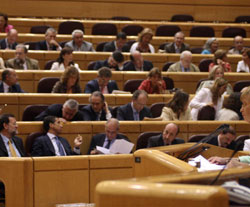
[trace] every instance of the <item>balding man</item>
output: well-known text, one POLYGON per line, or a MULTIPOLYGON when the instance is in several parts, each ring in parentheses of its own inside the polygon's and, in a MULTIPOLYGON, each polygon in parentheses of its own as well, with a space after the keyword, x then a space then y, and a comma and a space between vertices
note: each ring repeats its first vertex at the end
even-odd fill
POLYGON ((148 141, 148 147, 156 147, 163 146, 167 145, 180 144, 184 143, 184 140, 176 137, 179 132, 179 126, 173 123, 170 123, 166 125, 162 133, 162 134, 150 137, 148 141))
POLYGON ((235 36, 234 41, 234 47, 228 51, 228 54, 242 54, 242 51, 244 47, 244 42, 243 37, 238 35, 239 36, 235 36))
POLYGON ((123 71, 150 71, 153 67, 153 66, 152 62, 144 60, 143 57, 139 51, 135 51, 131 53, 130 57, 130 61, 126 62, 123 67, 123 71))
POLYGON ((192 62, 192 53, 189 51, 185 51, 181 53, 180 57, 180 61, 173 64, 169 67, 168 72, 200 72, 199 68, 195 65, 192 62))
POLYGON ((105 133, 99 134, 96 135, 92 137, 91 143, 88 152, 88 154, 95 155, 93 154, 98 154, 98 151, 96 150, 96 146, 100 146, 109 149, 115 141, 117 139, 124 139, 128 141, 129 141, 128 138, 120 134, 118 134, 119 132, 119 122, 117 119, 113 118, 112 118, 106 122, 105 127, 105 133))
POLYGON ((184 43, 185 37, 184 33, 180 31, 176 33, 174 37, 174 42, 172 43, 167 44, 164 49, 166 53, 181 53, 186 50, 190 50, 189 45, 184 43))
POLYGON ((7 33, 7 37, 6 38, 1 40, 0 43, 0 48, 3 49, 7 49, 14 50, 16 48, 17 44, 18 33, 16 29, 12 29, 7 33))

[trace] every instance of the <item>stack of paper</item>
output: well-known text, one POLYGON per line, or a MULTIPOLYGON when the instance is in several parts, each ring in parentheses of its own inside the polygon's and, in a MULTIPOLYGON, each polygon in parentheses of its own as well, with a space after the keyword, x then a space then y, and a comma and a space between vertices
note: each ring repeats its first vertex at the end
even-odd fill
POLYGON ((112 145, 111 145, 110 149, 107 149, 103 147, 97 146, 96 150, 103 154, 129 154, 131 151, 134 145, 134 144, 123 139, 117 139, 117 141, 116 139, 112 145))

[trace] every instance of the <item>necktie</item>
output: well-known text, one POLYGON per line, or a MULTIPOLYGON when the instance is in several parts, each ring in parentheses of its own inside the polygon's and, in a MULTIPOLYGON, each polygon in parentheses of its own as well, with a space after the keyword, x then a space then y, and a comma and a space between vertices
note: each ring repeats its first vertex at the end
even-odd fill
POLYGON ((108 140, 108 142, 105 147, 105 148, 109 149, 110 148, 111 140, 108 140))
POLYGON ((8 89, 8 92, 12 92, 12 90, 11 85, 8 89))
POLYGON ((60 156, 65 156, 65 154, 61 143, 58 138, 59 137, 55 137, 56 143, 57 144, 60 156))
POLYGON ((10 140, 9 139, 8 144, 9 148, 11 157, 17 157, 16 151, 15 150, 10 140))
POLYGON ((139 117, 139 113, 138 112, 134 112, 134 119, 135 121, 139 121, 140 120, 139 117))

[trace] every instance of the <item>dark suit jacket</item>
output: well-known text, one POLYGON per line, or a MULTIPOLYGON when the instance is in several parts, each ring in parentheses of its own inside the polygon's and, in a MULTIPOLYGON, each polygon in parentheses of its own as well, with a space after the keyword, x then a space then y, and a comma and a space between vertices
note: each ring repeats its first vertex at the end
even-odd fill
MULTIPOLYGON (((45 40, 37 42, 36 47, 35 49, 38 50, 48 50, 48 48, 45 40)), ((57 50, 56 46, 54 45, 53 44, 52 50, 57 50)))
MULTIPOLYGON (((0 49, 6 49, 7 46, 6 43, 5 39, 7 38, 0 40, 0 49)), ((10 50, 11 49, 15 50, 17 45, 16 41, 13 45, 12 43, 10 50)))
MULTIPOLYGON (((119 107, 117 111, 117 119, 120 120, 134 120, 133 112, 132 108, 131 103, 129 103, 125 105, 119 107)), ((139 116, 140 120, 143 120, 145 116, 146 117, 152 117, 150 110, 148 107, 145 107, 139 112, 139 116)))
MULTIPOLYGON (((125 63, 123 69, 123 71, 136 71, 136 69, 134 63, 131 61, 129 61, 125 63)), ((153 65, 151 61, 148 61, 144 60, 143 63, 143 71, 150 71, 153 67, 153 65)))
MULTIPOLYGON (((148 147, 153 147, 164 146, 164 143, 162 134, 154 136, 153 136, 149 138, 148 143, 148 147)), ((176 138, 172 141, 171 145, 177 144, 181 144, 186 142, 182 139, 180 138, 176 138)))
MULTIPOLYGON (((97 147, 95 146, 100 146, 102 147, 104 143, 106 135, 105 133, 101 133, 101 134, 94 135, 92 138, 88 152, 88 154, 91 154, 89 153, 97 147)), ((128 141, 130 140, 125 136, 120 134, 117 134, 116 140, 117 139, 124 139, 128 141)))
MULTIPOLYGON (((108 59, 104 60, 98 61, 97 60, 94 66, 94 70, 97 70, 101 68, 102 67, 106 67, 111 68, 108 63, 108 59)), ((116 68, 112 67, 113 68, 117 71, 119 71, 119 70, 118 66, 114 67, 116 68)))
MULTIPOLYGON (((16 136, 12 138, 13 141, 17 149, 22 157, 26 156, 25 155, 25 152, 22 139, 18 137, 16 137, 16 136)), ((7 157, 9 156, 6 148, 2 138, 0 134, 0 157, 7 157)))
MULTIPOLYGON (((12 90, 11 93, 24 93, 26 92, 22 90, 19 84, 16 84, 11 86, 12 90)), ((4 92, 4 88, 3 83, 4 82, 0 81, 0 93, 3 93, 4 92)))
MULTIPOLYGON (((164 49, 167 53, 176 53, 174 45, 174 43, 170 43, 166 45, 164 49)), ((183 43, 181 47, 181 49, 180 53, 186 50, 190 50, 189 45, 184 43, 183 43)))
MULTIPOLYGON (((90 104, 89 105, 82 107, 81 111, 83 115, 84 121, 97 121, 98 115, 95 113, 90 104)), ((101 116, 100 119, 102 121, 107 121, 106 117, 106 113, 105 110, 102 110, 101 116)), ((112 115, 112 110, 110 107, 109 109, 112 115)))
MULTIPOLYGON (((62 111, 63 105, 61 104, 53 104, 51 105, 44 111, 37 116, 35 117, 35 121, 43 121, 43 120, 45 117, 50 115, 58 117, 62 117, 62 111)), ((81 112, 79 110, 72 119, 71 121, 83 121, 83 116, 81 112)))
MULTIPOLYGON (((104 46, 103 51, 108 52, 112 52, 116 50, 115 45, 115 41, 110 41, 112 42, 107 42, 104 46)), ((125 44, 122 48, 122 52, 129 52, 129 48, 130 49, 128 45, 125 44)))
MULTIPOLYGON (((211 139, 207 142, 206 143, 217 146, 219 146, 218 141, 218 136, 214 136, 216 137, 212 137, 212 139, 211 139)), ((230 144, 230 145, 227 146, 227 150, 228 149, 234 150, 236 146, 236 142, 234 141, 233 140, 230 144)), ((242 147, 243 149, 243 146, 242 147)))
MULTIPOLYGON (((91 93, 95 91, 100 91, 99 84, 98 85, 98 81, 99 80, 95 79, 90 81, 86 84, 85 88, 84 93, 91 93)), ((109 94, 110 92, 111 94, 113 90, 119 90, 117 85, 116 81, 112 80, 110 80, 107 86, 109 94)))
MULTIPOLYGON (((31 150, 31 156, 56 156, 55 154, 55 150, 53 145, 48 135, 44 135, 35 139, 34 143, 31 150)), ((71 147, 66 139, 61 137, 58 137, 59 140, 62 144, 67 155, 78 155, 73 151, 72 151, 71 147)))

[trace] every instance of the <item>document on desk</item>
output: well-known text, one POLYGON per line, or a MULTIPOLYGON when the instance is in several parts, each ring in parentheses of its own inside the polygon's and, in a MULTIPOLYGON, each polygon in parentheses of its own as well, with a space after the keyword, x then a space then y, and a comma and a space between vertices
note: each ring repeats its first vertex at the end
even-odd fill
POLYGON ((110 149, 107 149, 103 147, 97 146, 96 150, 104 154, 129 154, 131 151, 134 145, 134 144, 123 139, 118 139, 111 145, 110 149))

